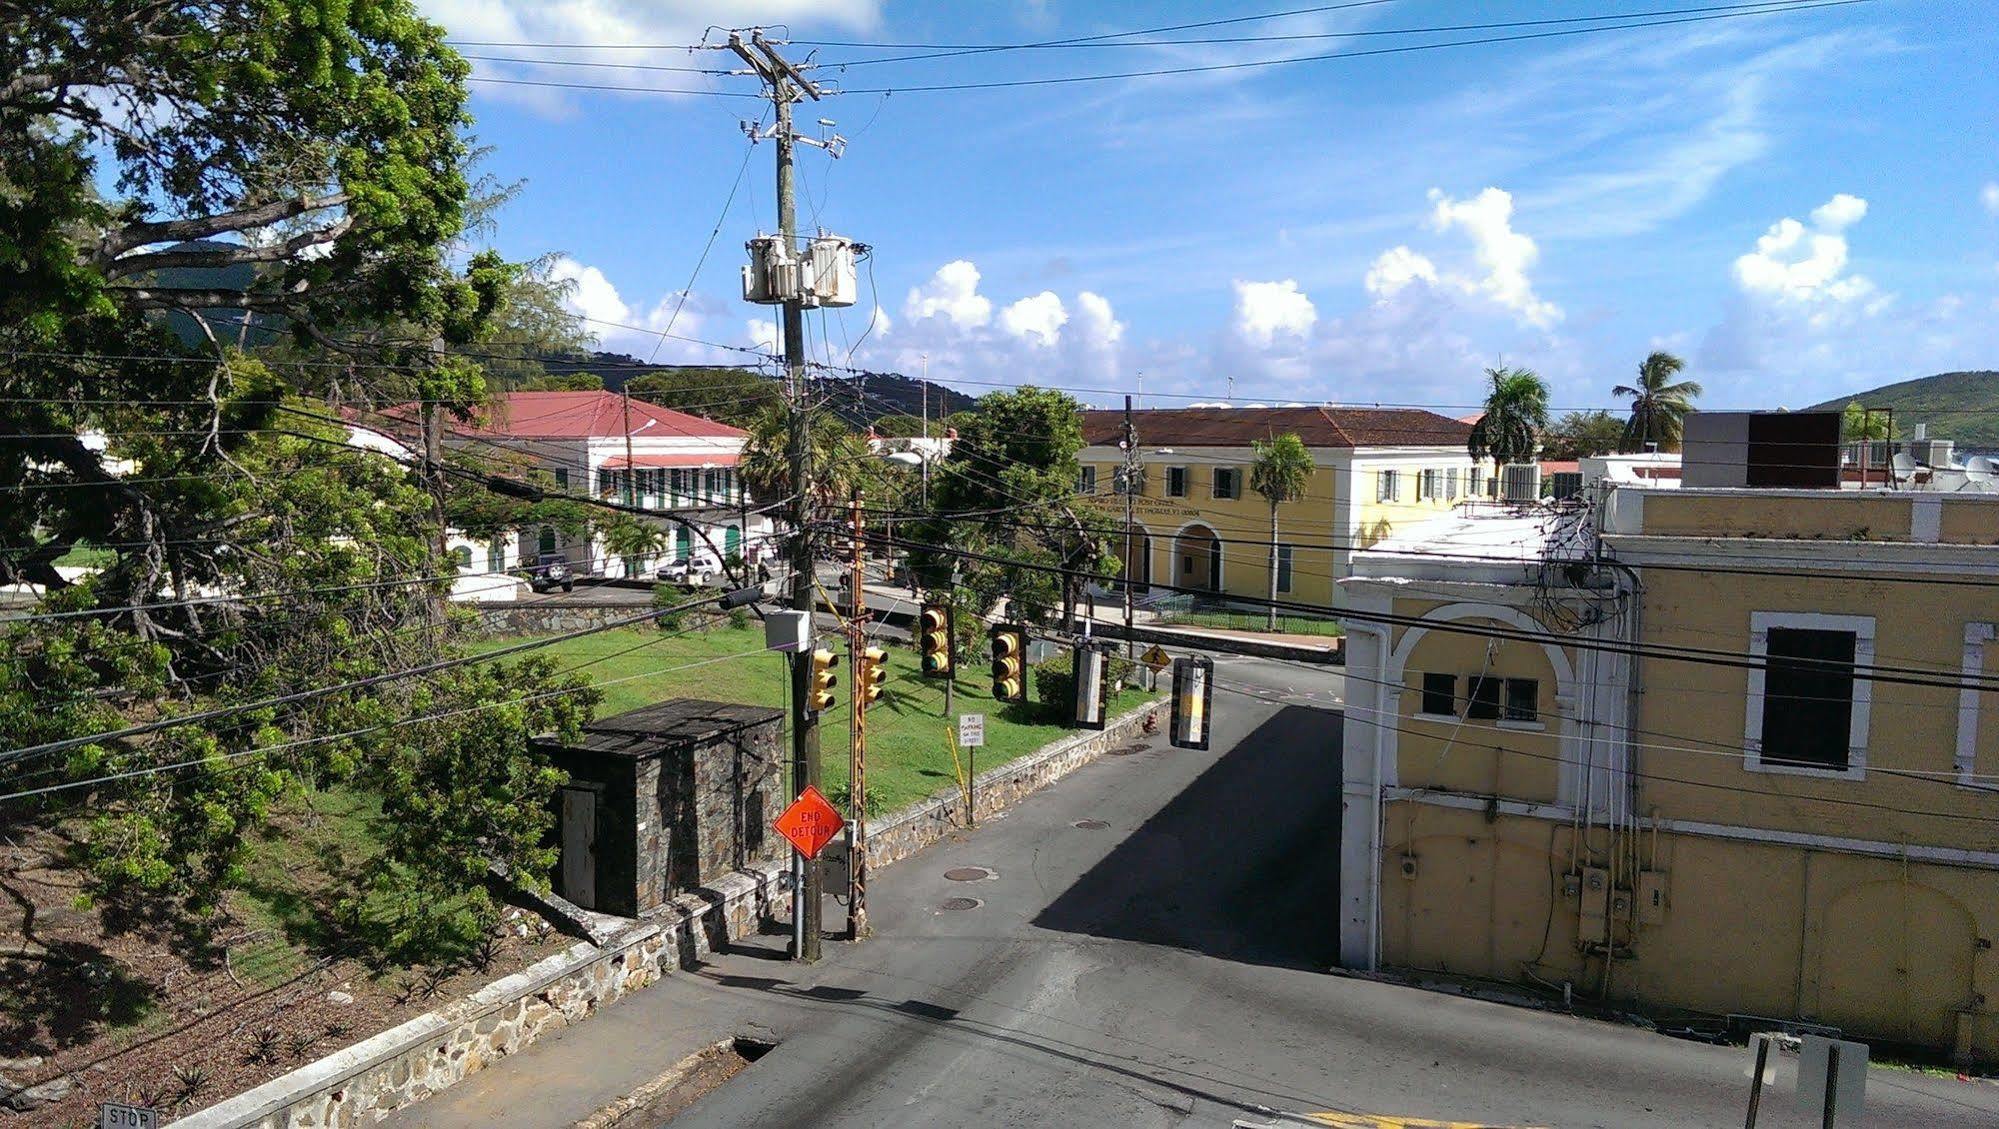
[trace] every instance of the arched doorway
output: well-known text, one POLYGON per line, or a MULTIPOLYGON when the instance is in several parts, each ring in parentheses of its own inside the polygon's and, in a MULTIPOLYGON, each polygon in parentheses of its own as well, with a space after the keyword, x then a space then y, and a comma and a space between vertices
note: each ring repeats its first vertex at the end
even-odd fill
POLYGON ((1218 536, 1209 526, 1196 522, 1183 527, 1176 535, 1174 545, 1174 565, 1175 587, 1216 592, 1221 590, 1223 574, 1222 546, 1218 536))

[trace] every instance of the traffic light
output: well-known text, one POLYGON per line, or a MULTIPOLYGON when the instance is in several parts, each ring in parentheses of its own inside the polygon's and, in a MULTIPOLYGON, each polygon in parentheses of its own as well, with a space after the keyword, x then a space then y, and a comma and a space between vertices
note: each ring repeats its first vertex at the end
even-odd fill
POLYGON ((1208 749, 1212 707, 1213 662, 1205 657, 1195 656, 1175 659, 1173 670, 1173 691, 1169 743, 1176 747, 1204 750, 1208 749))
POLYGON ((858 702, 871 705, 881 697, 887 676, 886 667, 888 656, 884 648, 869 646, 862 651, 859 667, 859 678, 855 693, 858 702))
POLYGON ((1011 624, 999 624, 992 627, 989 633, 992 661, 992 691, 994 699, 1001 702, 1023 702, 1027 699, 1025 670, 1026 633, 1022 626, 1011 624))
POLYGON ((812 652, 808 699, 808 707, 814 711, 822 711, 830 707, 834 702, 833 687, 838 683, 834 665, 837 657, 831 650, 818 649, 812 652))
POLYGON ((1105 678, 1106 656, 1102 648, 1092 645, 1078 646, 1074 654, 1074 689, 1072 719, 1076 726, 1087 729, 1101 730, 1105 728, 1106 694, 1105 678))
POLYGON ((952 646, 952 608, 946 603, 924 603, 920 610, 918 634, 918 643, 924 677, 947 678, 953 675, 952 646))

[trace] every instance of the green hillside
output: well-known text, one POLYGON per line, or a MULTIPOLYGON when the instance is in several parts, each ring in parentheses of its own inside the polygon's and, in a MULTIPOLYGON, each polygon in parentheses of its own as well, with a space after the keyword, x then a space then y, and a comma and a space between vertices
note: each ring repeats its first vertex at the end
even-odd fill
POLYGON ((1999 449, 1999 370, 1945 373, 1887 385, 1830 400, 1814 407, 1821 409, 1841 409, 1851 400, 1859 400, 1866 408, 1892 408, 1897 435, 1908 435, 1916 423, 1926 423, 1931 437, 1953 440, 1960 449, 1999 449))

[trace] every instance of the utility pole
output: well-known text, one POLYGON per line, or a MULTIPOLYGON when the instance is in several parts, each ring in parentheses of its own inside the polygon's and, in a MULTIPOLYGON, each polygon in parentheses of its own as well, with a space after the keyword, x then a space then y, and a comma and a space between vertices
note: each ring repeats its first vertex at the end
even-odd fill
MULTIPOLYGON (((640 495, 637 488, 637 470, 633 452, 630 393, 627 388, 621 389, 625 456, 623 499, 626 503, 635 506, 639 504, 640 495)), ((636 574, 629 558, 625 563, 627 574, 636 574)))
POLYGON ((1133 592, 1137 570, 1131 557, 1135 540, 1135 491, 1139 488, 1141 469, 1133 412, 1133 397, 1127 394, 1124 399, 1123 441, 1124 451, 1124 466, 1125 552, 1123 594, 1123 612, 1126 658, 1132 658, 1136 654, 1133 634, 1134 606, 1133 592))
MULTIPOLYGON (((809 531, 813 506, 813 484, 806 390, 802 295, 790 294, 783 301, 782 326, 789 404, 788 459, 794 493, 788 513, 792 528, 789 555, 792 572, 792 609, 813 615, 814 561, 809 531)), ((818 100, 822 91, 756 30, 746 45, 740 32, 730 32, 729 47, 763 79, 775 108, 776 178, 780 236, 787 253, 797 254, 796 207, 793 173, 792 103, 802 95, 818 100)), ((817 713, 810 707, 811 645, 792 656, 792 775, 794 792, 818 786, 822 777, 817 713)), ((804 861, 802 879, 794 888, 794 960, 816 962, 822 954, 822 867, 817 859, 804 861)))

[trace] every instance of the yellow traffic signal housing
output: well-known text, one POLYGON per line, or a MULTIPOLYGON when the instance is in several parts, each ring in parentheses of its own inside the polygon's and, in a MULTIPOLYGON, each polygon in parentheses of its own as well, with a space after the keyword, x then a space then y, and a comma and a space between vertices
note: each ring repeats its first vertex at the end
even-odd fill
POLYGON ((952 648, 952 610, 948 604, 926 603, 920 609, 917 640, 921 659, 922 672, 925 677, 947 678, 953 675, 952 648))
POLYGON ((812 653, 808 700, 809 708, 815 711, 822 711, 830 707, 834 701, 833 688, 837 683, 835 664, 837 657, 833 651, 819 648, 812 653))
POLYGON ((883 648, 870 646, 863 650, 859 667, 859 683, 856 689, 857 699, 871 705, 881 697, 887 677, 886 664, 889 656, 883 648))
POLYGON ((1026 698, 1025 664, 1026 634, 1022 626, 1010 624, 1000 624, 993 627, 989 633, 992 661, 992 691, 994 700, 1004 702, 1024 702, 1026 698))

